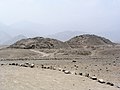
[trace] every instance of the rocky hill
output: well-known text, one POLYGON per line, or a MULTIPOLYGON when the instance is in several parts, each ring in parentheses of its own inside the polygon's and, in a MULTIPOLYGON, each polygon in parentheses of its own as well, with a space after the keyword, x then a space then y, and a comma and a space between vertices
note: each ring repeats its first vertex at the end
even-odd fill
POLYGON ((82 35, 74 37, 71 39, 67 41, 66 41, 69 45, 71 48, 81 48, 85 46, 99 45, 113 45, 114 43, 107 39, 106 38, 94 35, 84 34, 86 35, 82 35))
POLYGON ((41 49, 45 49, 43 48, 48 49, 54 49, 63 48, 67 48, 70 46, 66 45, 68 44, 61 41, 54 39, 40 37, 36 37, 34 38, 23 39, 19 41, 18 41, 14 44, 10 45, 10 48, 14 48, 29 49, 36 49, 34 48, 41 49))
POLYGON ((86 35, 82 35, 74 37, 69 40, 65 42, 60 41, 56 39, 47 38, 39 37, 24 39, 21 40, 16 42, 17 43, 15 43, 11 45, 10 44, 10 48, 14 48, 29 49, 36 49, 34 48, 41 49, 45 49, 43 48, 48 49, 54 49, 67 48, 71 47, 72 48, 83 48, 84 46, 88 46, 103 45, 113 45, 114 43, 107 39, 106 38, 95 35, 84 34, 86 35))

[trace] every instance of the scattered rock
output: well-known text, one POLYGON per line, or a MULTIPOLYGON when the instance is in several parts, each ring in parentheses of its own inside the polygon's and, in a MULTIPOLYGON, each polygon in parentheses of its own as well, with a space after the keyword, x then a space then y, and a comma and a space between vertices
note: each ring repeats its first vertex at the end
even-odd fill
POLYGON ((85 73, 85 77, 89 77, 89 74, 87 73, 85 73))
POLYGON ((77 75, 77 72, 75 72, 75 75, 77 75))
POLYGON ((27 62, 25 64, 29 65, 31 64, 27 62))
POLYGON ((115 61, 112 62, 115 63, 115 61))
POLYGON ((1 64, 2 67, 4 64, 1 64))
POLYGON ((120 88, 120 86, 115 86, 118 88, 120 88))
POLYGON ((46 66, 46 69, 50 69, 49 65, 47 68, 46 66))
POLYGON ((19 66, 22 66, 22 64, 19 64, 19 66))
POLYGON ((62 71, 62 69, 60 68, 58 68, 58 71, 62 71))
POLYGON ((84 68, 87 69, 87 67, 84 68))
POLYGON ((62 71, 63 72, 65 72, 64 68, 62 71))
POLYGON ((15 63, 12 63, 12 65, 15 65, 15 63))
POLYGON ((9 65, 12 65, 10 62, 9 65))
POLYGON ((21 65, 24 67, 29 67, 29 65, 25 64, 21 65))
POLYGON ((67 74, 71 74, 71 72, 70 71, 66 71, 65 69, 64 73, 67 74))
POLYGON ((17 66, 18 66, 18 63, 14 64, 17 66))
POLYGON ((78 65, 74 65, 74 67, 78 68, 78 65))
POLYGON ((93 76, 89 78, 93 79, 91 80, 97 80, 97 77, 93 76))
POLYGON ((76 62, 74 59, 72 62, 76 62))
POLYGON ((44 65, 41 65, 41 68, 44 68, 44 65))
POLYGON ((98 79, 98 82, 100 83, 104 83, 106 82, 102 79, 98 79))
POLYGON ((56 70, 56 68, 54 67, 51 69, 56 70))
POLYGON ((31 64, 30 67, 33 68, 36 66, 33 64, 31 64))
POLYGON ((83 74, 84 73, 80 73, 78 74, 82 76, 83 74))
POLYGON ((112 86, 114 86, 114 84, 110 82, 108 82, 105 84, 112 86))

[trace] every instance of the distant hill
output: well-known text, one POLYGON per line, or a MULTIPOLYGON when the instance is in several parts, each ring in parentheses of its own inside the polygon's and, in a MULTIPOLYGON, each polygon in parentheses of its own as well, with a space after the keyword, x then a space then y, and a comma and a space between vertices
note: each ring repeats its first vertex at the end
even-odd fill
POLYGON ((20 33, 28 37, 29 37, 43 36, 44 35, 47 30, 48 32, 48 30, 47 26, 45 26, 41 24, 31 22, 27 21, 25 21, 21 22, 15 23, 9 26, 15 30, 17 31, 14 31, 18 34, 20 34, 20 33), (46 30, 46 28, 47 28, 47 29, 46 30))
POLYGON ((49 35, 46 37, 57 39, 62 41, 66 41, 70 39, 75 36, 83 34, 85 34, 85 32, 77 31, 65 31, 57 33, 50 35, 49 35))
POLYGON ((69 44, 71 48, 80 48, 85 46, 94 45, 113 45, 114 43, 107 39, 106 38, 95 35, 94 35, 84 34, 86 35, 82 35, 74 37, 66 42, 67 43, 69 44))
POLYGON ((111 31, 103 32, 99 32, 98 35, 100 35, 101 37, 101 35, 108 38, 113 41, 117 43, 119 43, 120 41, 120 30, 116 31, 111 31))
POLYGON ((101 45, 113 45, 114 43, 107 39, 106 38, 95 35, 83 34, 85 35, 76 36, 65 42, 60 41, 56 39, 47 38, 39 37, 24 39, 21 40, 16 42, 17 43, 15 43, 11 45, 10 44, 10 48, 14 48, 29 49, 36 49, 34 48, 41 49, 54 49, 67 48, 71 47, 72 48, 83 48, 85 46, 101 45))
POLYGON ((18 41, 14 44, 10 45, 10 48, 14 48, 29 49, 35 49, 33 48, 42 49, 56 49, 60 48, 58 49, 63 48, 68 48, 69 46, 65 43, 61 41, 55 39, 47 38, 40 37, 36 37, 34 38, 23 39, 19 41, 18 41))
POLYGON ((1 31, 0 32, 0 45, 12 38, 8 33, 1 31))
POLYGON ((3 45, 9 45, 13 44, 22 39, 24 39, 28 38, 23 35, 19 35, 17 36, 16 36, 10 39, 3 43, 3 45))
MULTIPOLYGON (((20 34, 24 35, 28 37, 33 37, 40 36, 44 37, 45 36, 51 38, 57 39, 59 40, 66 41, 75 36, 77 36, 83 34, 88 33, 87 31, 86 33, 87 30, 83 28, 84 29, 79 29, 82 31, 74 31, 74 27, 73 29, 71 28, 67 28, 66 26, 66 28, 62 26, 52 25, 54 26, 44 24, 40 24, 27 21, 21 21, 23 22, 18 22, 11 25, 6 25, 2 23, 0 23, 0 44, 7 41, 15 36, 19 35, 20 34), (64 32, 55 33, 56 32, 58 31, 62 31, 64 32), (63 31, 65 30, 73 30, 71 31, 63 31), (49 30, 49 34, 48 32, 49 30), (85 31, 85 33, 83 32, 85 31), (55 34, 53 34, 54 32, 55 34)), ((89 34, 93 33, 94 34, 106 37, 115 42, 118 43, 120 42, 120 34, 119 36, 120 31, 119 28, 115 27, 118 29, 113 30, 109 31, 111 30, 104 30, 106 31, 101 30, 97 30, 97 32, 94 31, 89 33, 89 34)))

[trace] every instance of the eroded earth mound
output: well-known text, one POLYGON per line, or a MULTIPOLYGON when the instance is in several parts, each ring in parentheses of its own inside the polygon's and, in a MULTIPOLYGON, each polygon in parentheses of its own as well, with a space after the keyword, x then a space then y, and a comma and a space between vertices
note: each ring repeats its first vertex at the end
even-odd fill
POLYGON ((82 35, 74 37, 66 42, 71 46, 69 47, 76 48, 80 48, 86 46, 90 46, 94 45, 92 46, 97 45, 113 45, 114 43, 107 39, 106 38, 94 35, 93 35, 85 34, 87 35, 82 35))
POLYGON ((43 48, 49 49, 53 49, 64 48, 68 48, 69 46, 65 43, 61 41, 54 39, 40 37, 37 37, 33 38, 23 39, 19 41, 12 45, 10 45, 10 48, 14 48, 27 49, 36 49, 34 48, 41 49, 45 49, 43 48))

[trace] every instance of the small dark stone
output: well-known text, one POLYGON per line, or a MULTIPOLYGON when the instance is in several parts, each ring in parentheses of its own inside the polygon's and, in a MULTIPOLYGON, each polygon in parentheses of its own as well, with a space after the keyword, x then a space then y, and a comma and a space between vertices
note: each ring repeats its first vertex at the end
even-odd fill
POLYGON ((84 68, 87 69, 87 67, 84 68))
POLYGON ((102 79, 98 79, 98 82, 103 84, 104 83, 106 82, 102 79))
POLYGON ((65 72, 65 70, 62 70, 62 72, 65 72))
POLYGON ((47 69, 50 69, 50 67, 47 67, 47 69))
POLYGON ((90 78, 93 80, 97 80, 97 77, 94 76, 90 78))
POLYGON ((41 65, 41 68, 44 68, 44 65, 41 65))
POLYGON ((16 66, 18 66, 18 63, 16 63, 16 66))
POLYGON ((117 88, 120 88, 120 86, 117 86, 117 88))
POLYGON ((66 71, 65 69, 64 73, 67 74, 71 74, 71 72, 70 71, 66 71))
POLYGON ((76 62, 74 59, 72 62, 76 62))
POLYGON ((29 66, 25 64, 22 66, 27 67, 29 66))
POLYGON ((76 71, 75 74, 76 75, 77 75, 76 71))
POLYGON ((82 76, 84 74, 80 73, 78 74, 82 76))
POLYGON ((12 65, 15 65, 15 63, 12 63, 12 65))
POLYGON ((36 66, 33 64, 31 64, 30 67, 33 68, 36 66))
POLYGON ((89 74, 87 73, 86 72, 85 77, 89 77, 89 74))
POLYGON ((115 61, 112 62, 115 63, 115 61))
POLYGON ((1 64, 2 67, 4 64, 1 64))
POLYGON ((10 62, 9 65, 12 65, 10 62))
POLYGON ((114 84, 110 82, 108 82, 105 84, 112 86, 114 86, 114 84))

